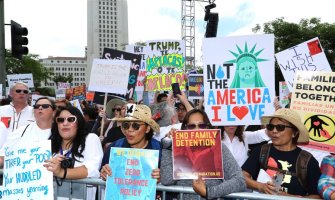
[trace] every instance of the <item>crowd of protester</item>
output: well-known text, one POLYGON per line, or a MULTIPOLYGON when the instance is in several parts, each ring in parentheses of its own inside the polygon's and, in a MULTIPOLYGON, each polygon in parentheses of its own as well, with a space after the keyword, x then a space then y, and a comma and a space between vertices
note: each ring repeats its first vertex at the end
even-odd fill
MULTIPOLYGON (((233 124, 226 126, 213 127, 206 113, 202 104, 194 106, 183 91, 175 97, 171 94, 157 93, 154 104, 144 105, 142 100, 137 103, 133 100, 111 99, 104 108, 82 100, 81 110, 72 106, 68 100, 62 99, 55 100, 45 97, 39 98, 31 107, 28 103, 29 89, 24 83, 19 82, 10 87, 10 101, 5 100, 1 101, 0 112, 0 117, 6 117, 0 123, 0 156, 4 155, 4 146, 12 146, 22 143, 51 140, 53 157, 45 162, 44 166, 54 175, 58 185, 62 187, 64 179, 80 179, 90 177, 100 178, 104 180, 113 173, 109 165, 109 155, 112 147, 148 149, 159 150, 159 168, 152 170, 152 177, 164 185, 177 185, 193 187, 194 191, 205 199, 211 199, 222 198, 226 195, 234 192, 255 191, 267 194, 313 198, 335 199, 335 155, 330 153, 317 154, 313 151, 297 146, 301 144, 306 144, 309 140, 308 132, 302 122, 298 113, 288 108, 280 108, 276 101, 274 105, 276 112, 272 115, 262 117, 262 125, 259 130, 251 131, 245 131, 245 126, 237 126, 233 124), (172 147, 171 139, 177 130, 214 129, 221 129, 222 141, 222 155, 224 179, 212 179, 204 180, 201 176, 193 180, 173 180, 172 147), (61 165, 63 160, 69 160, 69 167, 64 169, 61 165), (275 183, 279 175, 283 176, 279 185, 275 183), (250 144, 258 145, 250 151, 250 144), (133 106, 137 106, 133 112, 128 112, 133 106)), ((87 199, 95 199, 95 189, 89 188, 87 199)), ((167 196, 168 199, 178 198, 177 194, 169 192, 167 196)), ((197 199, 196 195, 184 195, 183 199, 197 199)), ((0 157, 0 165, 5 160, 0 157)))

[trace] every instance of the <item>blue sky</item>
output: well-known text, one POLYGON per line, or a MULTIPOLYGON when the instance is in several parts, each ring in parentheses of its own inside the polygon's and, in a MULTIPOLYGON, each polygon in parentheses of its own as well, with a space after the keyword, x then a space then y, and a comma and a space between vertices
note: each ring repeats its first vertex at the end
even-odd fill
MULTIPOLYGON (((81 0, 5 0, 5 23, 10 23, 11 18, 29 29, 29 49, 31 53, 39 54, 42 59, 48 56, 74 56, 83 57, 87 38, 86 22, 87 18, 87 1, 81 0)), ((285 20, 297 23, 301 18, 320 17, 323 22, 327 22, 334 23, 333 12, 335 5, 335 1, 319 0, 317 3, 313 2, 285 0, 278 1, 260 0, 216 0, 217 7, 211 10, 214 12, 218 12, 220 17, 217 36, 220 37, 234 35, 240 35, 253 34, 251 30, 257 23, 262 24, 280 17, 285 17, 285 20)), ((128 16, 129 43, 140 41, 159 39, 181 39, 181 0, 128 0, 128 16)), ((196 16, 196 57, 199 57, 201 53, 201 43, 205 30, 206 24, 203 20, 205 3, 195 2, 196 16)), ((6 28, 6 48, 10 48, 10 30, 8 25, 6 28)))

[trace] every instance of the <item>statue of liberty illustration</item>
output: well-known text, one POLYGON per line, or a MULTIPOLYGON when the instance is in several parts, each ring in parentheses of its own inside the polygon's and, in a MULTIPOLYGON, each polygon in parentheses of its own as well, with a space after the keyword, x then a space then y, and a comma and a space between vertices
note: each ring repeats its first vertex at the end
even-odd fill
POLYGON ((226 63, 236 63, 236 69, 235 73, 234 78, 230 86, 230 88, 249 88, 262 87, 266 87, 266 86, 263 81, 260 73, 258 67, 257 62, 269 61, 267 60, 269 59, 257 58, 257 57, 264 49, 259 50, 258 52, 254 53, 256 47, 256 43, 249 52, 248 50, 248 46, 246 42, 245 44, 244 51, 242 51, 240 47, 236 45, 238 52, 238 53, 229 50, 229 51, 233 56, 234 54, 235 59, 227 61, 226 63))

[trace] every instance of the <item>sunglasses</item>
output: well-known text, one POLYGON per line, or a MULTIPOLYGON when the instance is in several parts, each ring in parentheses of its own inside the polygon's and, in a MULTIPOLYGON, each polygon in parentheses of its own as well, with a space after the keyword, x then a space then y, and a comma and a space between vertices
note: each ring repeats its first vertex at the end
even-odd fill
POLYGON ((268 131, 273 131, 275 127, 276 129, 276 130, 280 132, 285 130, 285 128, 294 128, 294 127, 281 124, 273 125, 275 124, 268 124, 267 123, 266 128, 268 131))
POLYGON ((114 108, 113 107, 112 112, 118 111, 119 113, 121 110, 121 108, 114 108))
POLYGON ((30 92, 28 90, 24 90, 18 89, 14 91, 17 93, 21 93, 28 94, 30 92))
POLYGON ((64 123, 66 121, 70 123, 72 123, 76 122, 77 119, 76 116, 72 116, 68 117, 67 118, 65 117, 57 117, 56 120, 57 123, 64 123))
POLYGON ((186 127, 188 130, 197 129, 195 128, 200 129, 205 129, 209 126, 207 124, 203 123, 199 124, 187 124, 186 127))
POLYGON ((39 109, 41 107, 44 109, 46 109, 50 107, 52 108, 53 107, 49 104, 37 104, 33 105, 34 110, 35 109, 39 109))
POLYGON ((142 125, 145 125, 145 123, 140 123, 132 122, 134 123, 126 122, 122 122, 121 126, 124 130, 128 130, 131 126, 132 128, 132 129, 136 131, 139 130, 142 125))

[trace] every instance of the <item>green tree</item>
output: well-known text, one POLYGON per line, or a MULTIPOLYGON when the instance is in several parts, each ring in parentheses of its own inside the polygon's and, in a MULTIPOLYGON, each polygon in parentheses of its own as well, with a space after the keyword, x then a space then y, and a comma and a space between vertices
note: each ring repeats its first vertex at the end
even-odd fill
MULTIPOLYGON (((29 54, 25 56, 23 56, 22 60, 7 56, 5 59, 6 59, 6 74, 19 74, 32 73, 35 87, 36 88, 40 87, 42 82, 47 83, 48 78, 51 78, 53 74, 53 72, 52 72, 43 66, 39 61, 38 55, 33 54, 29 54)), ((11 55, 11 52, 7 50, 5 55, 11 55)))
MULTIPOLYGON (((319 18, 301 19, 299 23, 293 23, 285 21, 283 17, 269 22, 263 23, 263 31, 261 25, 257 24, 252 30, 256 33, 261 31, 267 34, 275 34, 275 53, 279 52, 306 41, 311 39, 315 37, 318 37, 324 50, 326 56, 333 71, 334 71, 335 67, 335 57, 334 53, 335 49, 335 23, 322 23, 319 18)), ((277 63, 276 64, 276 77, 275 82, 284 81, 283 76, 277 63)), ((276 91, 278 91, 278 86, 276 83, 276 91)))
POLYGON ((72 74, 66 76, 60 75, 55 75, 52 79, 55 83, 57 87, 58 83, 68 83, 66 82, 71 83, 73 82, 73 78, 72 74))

